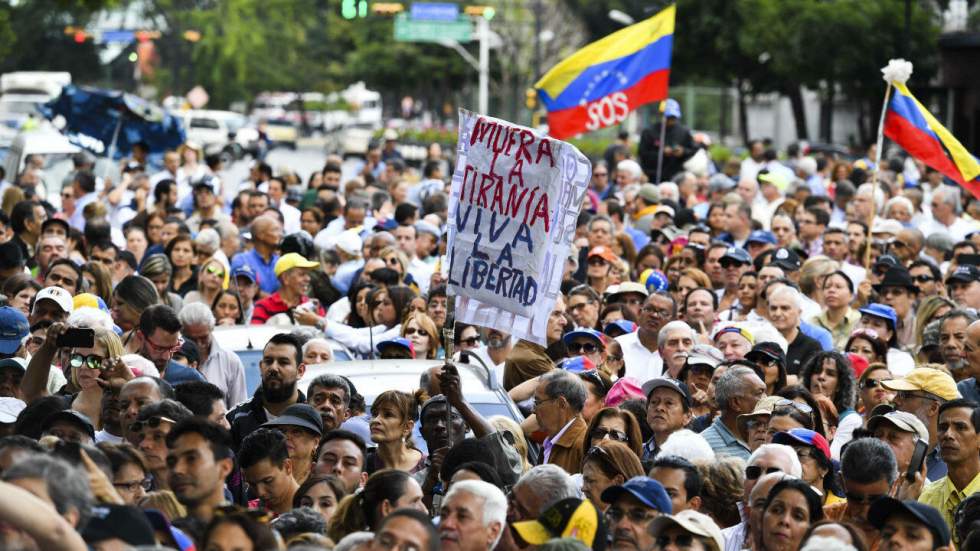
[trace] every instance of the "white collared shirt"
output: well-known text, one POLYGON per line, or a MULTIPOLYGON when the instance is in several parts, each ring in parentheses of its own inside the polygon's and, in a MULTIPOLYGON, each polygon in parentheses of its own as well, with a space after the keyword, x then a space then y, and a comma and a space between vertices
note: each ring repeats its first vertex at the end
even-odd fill
POLYGON ((633 378, 641 383, 654 378, 661 376, 663 372, 663 361, 658 350, 650 351, 639 341, 638 330, 615 338, 622 348, 625 368, 625 375, 633 378))

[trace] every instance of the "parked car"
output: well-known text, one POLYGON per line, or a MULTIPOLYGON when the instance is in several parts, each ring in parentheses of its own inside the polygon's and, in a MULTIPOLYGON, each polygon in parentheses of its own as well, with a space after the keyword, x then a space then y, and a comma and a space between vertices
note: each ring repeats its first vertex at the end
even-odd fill
MULTIPOLYGON (((419 387, 420 377, 427 369, 443 365, 443 360, 358 360, 345 362, 336 361, 308 366, 298 385, 304 393, 313 379, 326 373, 345 376, 351 380, 359 393, 364 396, 366 408, 370 412, 370 407, 377 395, 386 390, 395 389, 411 392, 419 387)), ((457 363, 464 397, 485 417, 500 415, 510 418, 519 423, 523 421, 524 417, 491 372, 478 361, 469 364, 457 363)))
MULTIPOLYGON (((289 332, 292 328, 288 327, 269 325, 238 325, 234 326, 219 326, 214 329, 213 338, 221 347, 238 355, 245 367, 247 392, 250 397, 261 384, 261 378, 259 366, 262 356, 262 351, 272 336, 284 332, 289 332)), ((351 360, 355 357, 346 347, 331 339, 327 339, 331 346, 331 351, 336 363, 342 364, 351 360)))
POLYGON ((284 146, 296 150, 299 133, 296 123, 290 120, 283 118, 274 118, 265 120, 263 128, 273 146, 284 146))
POLYGON ((82 149, 70 142, 68 138, 54 130, 39 129, 19 133, 14 139, 4 159, 3 166, 9 180, 13 181, 25 167, 27 156, 32 154, 44 156, 45 163, 44 185, 37 188, 38 195, 49 202, 56 208, 60 208, 61 204, 60 194, 62 181, 73 169, 70 156, 82 149))

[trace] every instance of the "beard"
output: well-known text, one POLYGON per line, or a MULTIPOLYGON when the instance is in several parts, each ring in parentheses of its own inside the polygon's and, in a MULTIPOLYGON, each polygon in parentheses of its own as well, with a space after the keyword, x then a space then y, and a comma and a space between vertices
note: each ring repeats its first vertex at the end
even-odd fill
POLYGON ((268 402, 275 403, 281 403, 286 401, 292 397, 296 387, 297 380, 288 381, 277 378, 262 381, 263 398, 268 402))

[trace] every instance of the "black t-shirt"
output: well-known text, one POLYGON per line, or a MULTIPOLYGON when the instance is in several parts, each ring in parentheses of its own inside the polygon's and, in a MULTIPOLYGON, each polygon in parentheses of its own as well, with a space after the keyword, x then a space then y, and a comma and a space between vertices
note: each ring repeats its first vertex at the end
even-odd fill
POLYGON ((787 373, 791 375, 798 375, 803 364, 807 362, 813 355, 822 351, 823 349, 818 341, 805 335, 800 331, 795 339, 789 344, 786 357, 787 373))

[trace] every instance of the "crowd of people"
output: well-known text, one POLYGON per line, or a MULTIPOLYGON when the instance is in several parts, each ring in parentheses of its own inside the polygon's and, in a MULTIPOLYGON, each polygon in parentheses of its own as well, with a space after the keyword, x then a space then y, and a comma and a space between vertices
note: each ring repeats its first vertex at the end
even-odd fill
POLYGON ((397 134, 389 130, 352 174, 335 155, 309 177, 256 160, 245 182, 230 181, 220 161, 189 142, 154 166, 143 146, 123 161, 119 183, 92 173, 92 159, 80 154, 64 183, 47 182, 41 157, 0 187, 0 549, 98 549, 505 551, 523 549, 646 551, 943 551, 980 549, 980 266, 980 202, 934 171, 892 150, 878 162, 874 145, 852 158, 795 144, 780 152, 762 139, 749 143, 744 158, 710 158, 706 137, 690 135, 673 103, 665 112, 666 133, 654 127, 635 145, 625 133, 597 160, 543 344, 514 339, 503 330, 455 323, 447 288, 446 237, 454 157, 434 143, 421 166, 410 166, 399 154, 397 134), (330 371, 337 349, 358 359, 435 360, 413 388, 381 388, 366 401, 351 379, 330 371), (243 363, 216 326, 276 326, 261 352, 259 386, 250 393, 243 363), (488 386, 506 391, 513 416, 489 415, 469 400, 460 371, 486 368, 488 386))

